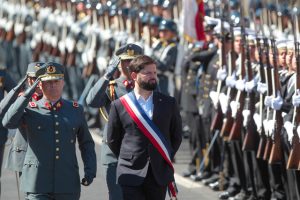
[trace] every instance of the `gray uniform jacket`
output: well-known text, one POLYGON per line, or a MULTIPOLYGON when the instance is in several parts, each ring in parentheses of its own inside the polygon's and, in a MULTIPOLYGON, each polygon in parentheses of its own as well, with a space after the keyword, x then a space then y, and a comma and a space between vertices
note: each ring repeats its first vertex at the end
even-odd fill
MULTIPOLYGON (((116 99, 117 99, 132 90, 132 89, 128 88, 128 90, 123 83, 126 79, 122 76, 117 79, 113 81, 110 82, 102 77, 99 80, 95 85, 90 91, 87 97, 86 101, 89 106, 97 108, 103 107, 106 109, 107 113, 109 113, 111 102, 113 100, 110 93, 111 91, 110 84, 114 89, 115 100, 116 99)), ((103 139, 104 143, 102 144, 101 155, 101 163, 105 165, 112 163, 116 163, 117 162, 117 158, 116 157, 110 149, 107 144, 107 134, 106 129, 107 131, 107 126, 105 125, 103 133, 103 139)))
POLYGON ((21 190, 25 192, 40 193, 80 193, 80 184, 79 169, 76 154, 76 140, 78 141, 82 159, 84 164, 84 172, 86 177, 94 178, 96 175, 96 157, 93 140, 87 126, 82 107, 75 102, 72 102, 62 99, 52 106, 50 103, 43 99, 37 102, 29 102, 30 99, 20 96, 12 106, 8 110, 5 115, 2 122, 5 127, 10 128, 24 128, 28 145, 21 176, 21 190))

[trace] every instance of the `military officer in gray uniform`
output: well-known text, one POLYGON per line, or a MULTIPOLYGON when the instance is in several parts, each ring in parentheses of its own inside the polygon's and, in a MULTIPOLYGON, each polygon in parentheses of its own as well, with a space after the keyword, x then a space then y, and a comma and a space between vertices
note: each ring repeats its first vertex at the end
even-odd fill
MULTIPOLYGON (((4 92, 8 92, 15 87, 16 84, 15 83, 10 75, 8 74, 6 69, 5 68, 1 68, 0 71, 0 99, 1 101, 4 97, 4 92)), ((0 179, 1 177, 1 172, 3 159, 3 155, 6 141, 7 141, 8 130, 2 126, 2 123, 0 126, 0 179)), ((1 186, 0 188, 0 195, 1 193, 1 186)))
MULTIPOLYGON (((112 101, 126 94, 132 90, 134 86, 128 71, 128 66, 131 60, 137 56, 142 54, 143 52, 142 48, 137 45, 133 44, 128 44, 118 49, 115 54, 119 58, 114 58, 109 66, 105 75, 101 77, 95 85, 90 91, 87 97, 86 101, 89 106, 99 108, 104 112, 108 113, 110 109, 110 105, 112 101), (118 68, 119 59, 121 59, 121 62, 119 66, 119 70, 121 74, 116 80, 112 80, 114 75, 118 68)), ((101 152, 101 162, 106 180, 109 193, 109 200, 122 200, 122 194, 121 187, 116 184, 116 175, 117 159, 106 143, 107 139, 106 125, 103 132, 103 141, 101 152)))
MULTIPOLYGON (((21 174, 22 169, 27 148, 27 143, 24 138, 26 131, 24 127, 19 127, 21 128, 17 130, 10 148, 7 159, 6 166, 7 169, 11 170, 21 174)), ((16 100, 21 93, 27 80, 28 86, 31 86, 36 80, 36 71, 45 63, 39 62, 33 62, 28 65, 26 75, 25 77, 16 87, 12 89, 0 103, 0 115, 3 117, 5 113, 9 108, 16 100)), ((39 87, 36 87, 35 91, 32 97, 31 101, 36 102, 42 98, 42 92, 39 87)))
POLYGON ((76 141, 78 141, 82 159, 84 164, 84 177, 80 183, 86 186, 92 183, 93 179, 96 175, 96 162, 95 145, 87 126, 82 107, 77 102, 73 102, 66 100, 61 97, 64 84, 64 67, 59 64, 50 62, 43 65, 36 73, 38 80, 29 88, 13 103, 4 116, 2 123, 7 128, 19 128, 23 126, 26 132, 25 140, 27 141, 28 145, 23 166, 20 187, 26 194, 26 199, 31 200, 78 200, 80 197, 80 184, 79 169, 76 154, 76 141), (38 83, 43 93, 43 98, 36 102, 30 101, 38 83))

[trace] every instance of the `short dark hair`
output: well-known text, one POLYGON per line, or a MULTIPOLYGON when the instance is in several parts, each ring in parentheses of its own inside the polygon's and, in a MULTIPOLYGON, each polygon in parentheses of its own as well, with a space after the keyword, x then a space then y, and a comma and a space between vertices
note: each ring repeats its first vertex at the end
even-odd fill
POLYGON ((155 60, 148 56, 144 55, 139 55, 141 56, 138 56, 131 61, 129 65, 129 68, 131 72, 139 73, 141 70, 145 68, 145 66, 152 64, 156 64, 155 60))

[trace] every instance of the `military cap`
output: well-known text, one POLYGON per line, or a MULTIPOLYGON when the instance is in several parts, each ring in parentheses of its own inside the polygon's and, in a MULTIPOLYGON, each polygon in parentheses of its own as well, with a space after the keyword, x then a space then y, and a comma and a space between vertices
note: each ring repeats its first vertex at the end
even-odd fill
POLYGON ((278 39, 276 42, 276 46, 278 50, 283 50, 287 49, 287 40, 283 38, 282 39, 278 39))
POLYGON ((218 19, 207 16, 205 16, 204 19, 204 23, 205 31, 212 31, 214 28, 218 23, 218 19))
POLYGON ((239 7, 239 1, 237 0, 230 0, 229 4, 232 9, 235 8, 235 9, 239 7))
POLYGON ((121 61, 122 60, 134 59, 136 56, 144 54, 143 53, 143 49, 139 46, 135 44, 129 43, 131 44, 128 44, 119 48, 116 52, 115 54, 120 57, 121 61))
POLYGON ((153 1, 152 5, 157 6, 163 6, 164 0, 153 0, 153 1))
POLYGON ((36 77, 36 73, 38 69, 39 70, 44 64, 43 62, 32 62, 34 63, 29 63, 27 69, 27 73, 26 71, 27 76, 32 77, 36 77))
POLYGON ((177 33, 177 24, 172 20, 168 20, 164 19, 160 22, 159 26, 159 30, 161 31, 164 30, 168 30, 173 32, 176 33, 177 33))
POLYGON ((169 9, 173 7, 175 3, 175 2, 169 0, 165 0, 163 3, 162 7, 165 9, 169 9))
POLYGON ((218 37, 223 36, 226 38, 224 39, 231 39, 230 34, 230 27, 229 23, 225 21, 224 23, 223 21, 223 29, 221 34, 221 20, 219 20, 217 25, 215 26, 214 31, 214 32, 218 37))
POLYGON ((139 17, 142 24, 147 24, 149 20, 150 16, 150 14, 148 12, 142 11, 140 12, 139 13, 139 17))
POLYGON ((294 41, 290 40, 288 40, 287 43, 287 48, 288 50, 292 50, 295 49, 295 45, 294 41))
POLYGON ((118 14, 123 16, 128 17, 129 15, 129 8, 128 7, 124 7, 118 10, 118 14))
POLYGON ((58 80, 60 80, 64 78, 64 67, 60 64, 52 62, 48 62, 43 65, 42 66, 38 71, 37 69, 36 76, 40 78, 41 81, 58 80))
POLYGON ((162 21, 162 17, 153 15, 151 17, 150 15, 149 21, 149 25, 155 26, 159 26, 160 22, 162 21))

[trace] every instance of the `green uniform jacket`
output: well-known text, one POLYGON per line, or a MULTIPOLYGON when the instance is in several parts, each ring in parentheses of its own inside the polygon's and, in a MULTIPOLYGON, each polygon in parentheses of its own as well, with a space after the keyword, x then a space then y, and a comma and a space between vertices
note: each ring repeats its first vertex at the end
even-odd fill
POLYGON ((25 192, 42 193, 76 193, 80 192, 80 184, 79 169, 76 156, 76 140, 78 141, 84 166, 85 176, 93 178, 96 176, 96 157, 93 140, 89 131, 84 117, 83 108, 76 103, 62 99, 51 108, 46 100, 42 99, 37 102, 29 103, 29 99, 21 96, 16 101, 8 110, 5 115, 2 122, 5 127, 10 128, 18 128, 23 127, 26 132, 28 147, 26 154, 22 171, 21 182, 21 190, 25 192))

